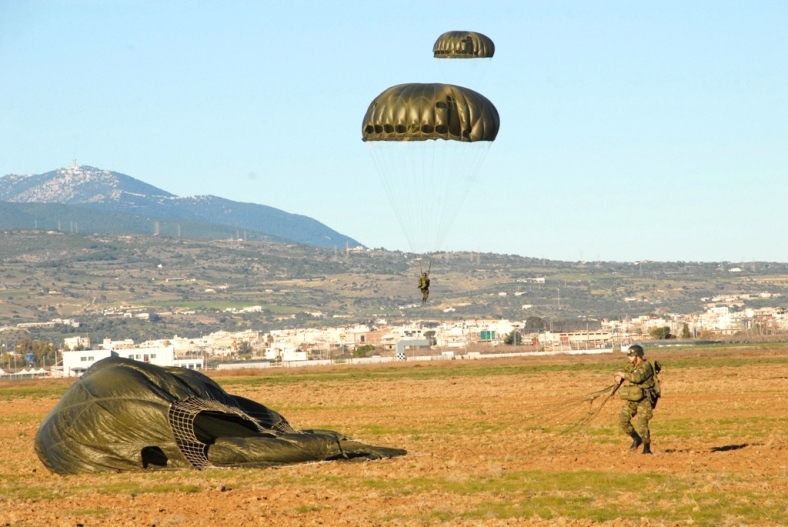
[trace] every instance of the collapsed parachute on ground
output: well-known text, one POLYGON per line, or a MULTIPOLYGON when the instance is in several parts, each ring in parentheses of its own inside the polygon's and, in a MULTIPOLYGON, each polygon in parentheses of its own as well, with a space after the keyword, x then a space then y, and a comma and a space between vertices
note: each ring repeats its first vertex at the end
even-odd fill
POLYGON ((495 51, 495 47, 493 41, 488 37, 478 32, 462 31, 449 31, 441 35, 436 41, 433 47, 434 58, 492 58, 495 51))
POLYGON ((35 450, 43 464, 52 472, 66 474, 182 468, 237 467, 261 467, 301 462, 348 459, 378 459, 405 455, 405 450, 371 446, 347 439, 337 432, 325 430, 296 430, 278 413, 256 402, 227 393, 208 377, 198 372, 181 368, 164 368, 124 358, 110 357, 96 363, 72 386, 42 422, 35 439, 35 450))
POLYGON ((413 253, 426 253, 440 250, 491 145, 498 133, 500 122, 498 111, 488 99, 473 90, 449 84, 402 84, 386 89, 371 102, 362 123, 362 134, 398 220, 413 253))

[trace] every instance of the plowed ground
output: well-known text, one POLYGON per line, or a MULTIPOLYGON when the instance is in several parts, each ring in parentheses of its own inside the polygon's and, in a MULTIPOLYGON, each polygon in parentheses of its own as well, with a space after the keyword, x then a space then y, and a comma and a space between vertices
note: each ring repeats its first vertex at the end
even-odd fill
POLYGON ((528 358, 312 368, 214 377, 228 392, 254 399, 282 413, 296 428, 329 428, 370 444, 407 448, 408 456, 384 461, 314 463, 263 469, 169 471, 60 477, 47 471, 36 457, 32 442, 39 424, 73 380, 0 381, 0 526, 147 526, 456 525, 579 526, 602 525, 786 525, 788 497, 788 346, 760 346, 648 351, 665 366, 661 376, 664 395, 652 419, 653 456, 628 451, 629 441, 616 427, 621 400, 602 396, 589 403, 590 396, 613 383, 612 374, 627 362, 623 355, 528 358))

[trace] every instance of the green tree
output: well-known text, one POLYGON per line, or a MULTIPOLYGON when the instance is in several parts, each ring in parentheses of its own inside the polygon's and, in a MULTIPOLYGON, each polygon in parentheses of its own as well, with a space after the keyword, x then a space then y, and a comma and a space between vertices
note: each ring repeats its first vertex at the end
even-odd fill
POLYGON ((368 353, 373 351, 376 349, 374 345, 367 344, 357 347, 353 352, 353 357, 360 358, 367 357, 368 353))
POLYGON ((239 356, 248 357, 252 355, 253 349, 252 345, 247 341, 243 341, 238 344, 237 348, 237 352, 239 356))
POLYGON ((656 327, 649 330, 649 334, 652 338, 660 340, 664 339, 668 339, 672 338, 669 327, 656 327))
POLYGON ((436 333, 435 331, 431 330, 423 333, 423 336, 430 341, 430 345, 433 346, 437 345, 437 341, 435 337, 436 333))
POLYGON ((682 328, 681 337, 683 339, 688 339, 692 337, 689 327, 687 323, 684 323, 682 328))
POLYGON ((522 344, 522 336, 518 330, 514 330, 506 335, 504 339, 504 344, 509 345, 518 345, 522 344))
POLYGON ((33 366, 43 366, 45 363, 51 365, 55 363, 57 348, 50 342, 39 340, 33 340, 29 338, 21 338, 14 349, 15 353, 24 357, 28 354, 32 353, 34 357, 33 366))

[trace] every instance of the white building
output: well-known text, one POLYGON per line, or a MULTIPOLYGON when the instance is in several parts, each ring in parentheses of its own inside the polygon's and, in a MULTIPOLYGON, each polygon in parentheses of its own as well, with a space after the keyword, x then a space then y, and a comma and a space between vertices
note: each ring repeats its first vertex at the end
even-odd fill
POLYGON ((110 350, 123 350, 134 349, 135 345, 133 339, 127 339, 116 341, 111 340, 113 339, 105 338, 101 344, 99 344, 99 349, 110 350))
POLYGON ((78 347, 89 348, 91 347, 91 341, 89 336, 86 337, 77 336, 71 337, 64 338, 64 348, 68 350, 74 349, 78 347))
POLYGON ((79 376, 92 365, 100 360, 113 356, 123 357, 160 366, 170 366, 183 367, 188 369, 203 370, 205 361, 201 358, 175 359, 172 346, 159 348, 141 348, 110 350, 63 351, 63 374, 70 377, 79 376))

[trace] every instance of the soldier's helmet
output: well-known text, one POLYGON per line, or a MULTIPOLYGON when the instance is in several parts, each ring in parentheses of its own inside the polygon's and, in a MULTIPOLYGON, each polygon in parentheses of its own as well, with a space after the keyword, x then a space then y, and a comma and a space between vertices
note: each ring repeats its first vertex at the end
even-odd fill
POLYGON ((644 350, 642 346, 638 344, 633 344, 628 347, 628 350, 627 355, 630 356, 636 356, 640 358, 644 358, 644 350))

